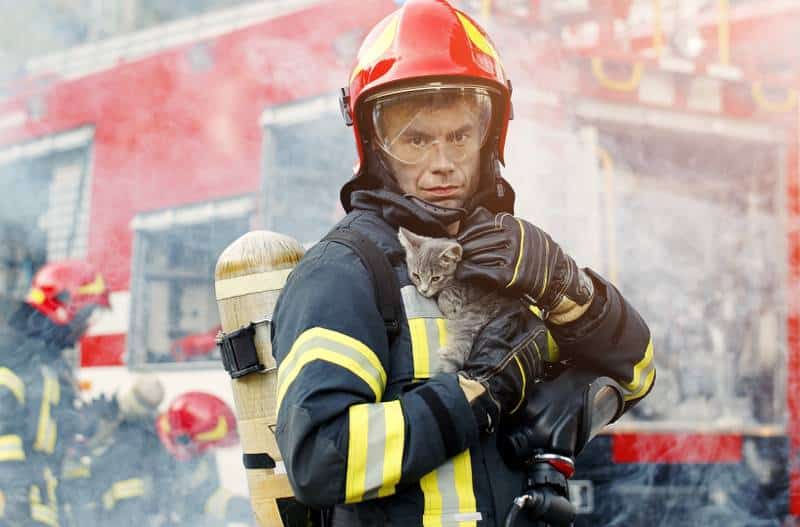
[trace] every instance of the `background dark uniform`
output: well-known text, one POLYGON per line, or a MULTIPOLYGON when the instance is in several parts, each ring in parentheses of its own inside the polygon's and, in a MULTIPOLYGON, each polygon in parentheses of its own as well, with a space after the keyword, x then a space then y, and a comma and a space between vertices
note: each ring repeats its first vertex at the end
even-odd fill
POLYGON ((3 495, 0 504, 0 525, 38 525, 59 526, 58 477, 66 445, 74 432, 73 426, 77 423, 77 391, 71 366, 62 355, 65 336, 42 315, 23 303, 5 299, 0 307, 0 491, 3 495))

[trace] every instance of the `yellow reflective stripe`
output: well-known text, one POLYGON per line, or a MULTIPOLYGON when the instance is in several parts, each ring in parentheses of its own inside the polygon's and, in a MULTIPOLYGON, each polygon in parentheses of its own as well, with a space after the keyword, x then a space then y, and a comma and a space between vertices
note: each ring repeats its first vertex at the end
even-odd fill
MULTIPOLYGON (((522 389, 520 395, 520 399, 515 407, 510 411, 510 415, 515 413, 522 405, 525 400, 527 380, 523 367, 517 355, 514 356, 515 363, 516 363, 522 377, 522 389)), ((536 347, 538 353, 538 346, 535 342, 533 342, 536 347)))
POLYGON ((20 404, 24 404, 25 400, 25 393, 24 384, 20 378, 12 371, 5 367, 0 367, 0 387, 4 386, 10 390, 20 404))
POLYGON ((437 470, 433 470, 422 478, 420 480, 420 486, 424 499, 423 527, 442 527, 442 518, 441 514, 442 508, 442 498, 438 483, 437 470))
POLYGON ((643 396, 650 388, 654 382, 656 370, 653 368, 647 376, 643 385, 636 391, 632 393, 628 394, 624 396, 625 401, 635 400, 643 396))
POLYGON ((215 428, 209 431, 203 432, 196 435, 196 440, 208 442, 209 441, 215 441, 223 439, 228 433, 228 428, 227 421, 223 416, 219 416, 215 428))
POLYGON ((399 20, 399 16, 395 15, 388 23, 379 36, 366 46, 361 49, 358 54, 358 64, 352 73, 350 80, 351 82, 359 72, 371 65, 381 57, 391 46, 396 36, 399 20))
POLYGON ((131 479, 115 482, 107 492, 103 496, 103 501, 104 507, 108 510, 113 509, 119 501, 140 497, 145 495, 145 484, 143 479, 139 478, 131 478, 131 479))
POLYGON ((373 390, 376 402, 381 400, 386 383, 386 373, 378 358, 372 350, 358 340, 338 332, 318 327, 307 330, 298 337, 289 353, 280 366, 278 372, 278 383, 277 406, 279 410, 286 392, 305 365, 318 360, 325 361, 346 369, 361 379, 373 390))
POLYGON ((413 361, 414 367, 414 375, 415 379, 423 379, 430 378, 432 374, 430 370, 430 351, 428 345, 428 339, 425 324, 426 319, 418 318, 408 320, 411 339, 413 361))
POLYGON ((440 348, 445 347, 447 340, 447 332, 445 320, 442 318, 437 318, 436 322, 439 334, 439 344, 440 348))
POLYGON ((345 503, 352 503, 361 501, 365 492, 366 469, 368 448, 367 433, 369 412, 366 403, 349 407, 349 433, 346 478, 346 490, 345 503))
POLYGON ((31 485, 29 493, 30 516, 32 520, 54 527, 59 527, 57 504, 55 491, 57 486, 57 481, 49 468, 44 468, 44 477, 49 504, 42 503, 42 497, 40 488, 36 485, 31 485))
POLYGON ((382 497, 394 494, 396 486, 401 479, 405 434, 405 422, 400 401, 391 401, 383 405, 384 413, 384 452, 382 484, 377 496, 382 497))
POLYGON ((60 388, 57 379, 53 373, 46 369, 42 371, 44 383, 39 419, 37 425, 37 432, 33 447, 34 450, 50 454, 54 452, 57 435, 57 425, 55 421, 51 419, 51 406, 59 404, 60 398, 60 388))
POLYGON ((652 338, 648 344, 644 358, 638 363, 634 367, 633 377, 631 383, 621 383, 627 392, 624 396, 625 401, 634 400, 640 398, 649 390, 653 383, 655 378, 655 365, 653 361, 654 353, 652 338))
MULTIPOLYGON (((520 231, 520 243, 518 251, 518 256, 513 275, 510 281, 506 286, 506 288, 511 287, 514 283, 518 276, 519 270, 524 252, 525 236, 525 230, 523 225, 520 220, 515 218, 519 225, 520 231)), ((545 281, 546 284, 546 278, 545 281)))
POLYGON ((204 506, 204 512, 212 517, 223 520, 225 519, 227 505, 234 494, 221 487, 216 490, 206 502, 204 506))
POLYGON ((468 449, 420 479, 420 486, 424 498, 423 527, 476 527, 482 516, 477 510, 477 502, 473 485, 473 478, 470 453, 468 449))
POLYGON ((377 497, 392 495, 401 477, 405 435, 405 423, 400 401, 391 401, 386 403, 353 405, 349 410, 349 434, 345 497, 346 503, 354 503, 377 497))
POLYGON ((5 435, 0 437, 0 462, 9 461, 20 461, 25 460, 26 457, 23 448, 22 438, 17 435, 5 435))
MULTIPOLYGON (((459 505, 459 513, 468 513, 477 511, 477 505, 473 485, 473 478, 470 453, 467 449, 466 451, 454 458, 454 477, 459 505)), ((459 521, 458 527, 477 527, 477 520, 468 520, 466 521, 459 521)))
POLYGON ((31 504, 30 513, 32 519, 38 522, 54 527, 59 527, 58 516, 57 511, 51 506, 40 504, 31 504))
POLYGON ((103 293, 106 289, 104 280, 101 274, 97 274, 93 282, 83 285, 78 288, 78 293, 84 295, 99 295, 103 293))
POLYGON ((560 357, 559 347, 557 343, 550 332, 551 331, 547 331, 547 357, 544 359, 548 362, 554 363, 559 361, 560 357))
POLYGON ((483 52, 499 62, 500 62, 499 56, 490 42, 470 20, 460 12, 456 11, 457 18, 458 18, 464 28, 467 35, 471 42, 483 52))

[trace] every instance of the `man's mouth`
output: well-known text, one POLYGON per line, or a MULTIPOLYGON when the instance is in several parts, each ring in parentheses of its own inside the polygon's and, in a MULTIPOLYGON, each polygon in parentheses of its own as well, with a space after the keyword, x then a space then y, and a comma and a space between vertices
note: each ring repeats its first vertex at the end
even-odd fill
POLYGON ((438 197, 443 197, 450 196, 457 193, 459 190, 459 186, 439 186, 423 189, 428 193, 438 197))

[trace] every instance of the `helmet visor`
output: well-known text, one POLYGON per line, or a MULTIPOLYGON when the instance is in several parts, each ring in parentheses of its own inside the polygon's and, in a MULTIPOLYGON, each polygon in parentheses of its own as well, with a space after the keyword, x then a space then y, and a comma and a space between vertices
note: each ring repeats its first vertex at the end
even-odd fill
POLYGON ((405 164, 417 164, 440 152, 453 162, 458 162, 478 153, 486 142, 492 115, 492 99, 488 89, 481 87, 432 87, 378 96, 372 110, 373 128, 377 145, 391 158, 405 164))

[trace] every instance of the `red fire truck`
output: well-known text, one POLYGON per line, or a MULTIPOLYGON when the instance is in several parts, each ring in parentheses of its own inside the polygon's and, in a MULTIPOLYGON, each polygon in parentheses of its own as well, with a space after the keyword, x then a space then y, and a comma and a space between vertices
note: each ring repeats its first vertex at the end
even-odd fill
MULTIPOLYGON (((580 261, 610 277, 642 312, 653 331, 659 375, 654 392, 581 457, 574 495, 583 523, 616 525, 773 524, 800 513, 798 363, 800 344, 797 292, 800 281, 800 134, 799 130, 800 48, 795 43, 800 14, 798 2, 779 0, 495 0, 456 2, 489 27, 514 82, 515 117, 509 138, 507 175, 518 191, 518 213, 542 225, 580 261)), ((210 341, 218 325, 212 282, 214 263, 222 248, 251 227, 280 231, 311 245, 341 214, 337 189, 349 177, 356 151, 338 112, 337 89, 344 84, 359 43, 371 26, 398 5, 393 1, 289 0, 246 5, 30 60, 26 76, 7 85, 0 97, 0 189, 10 204, 0 211, 0 235, 4 237, 0 287, 21 295, 33 269, 48 259, 85 258, 101 267, 112 287, 112 309, 80 344, 80 373, 91 394, 113 391, 136 371, 154 370, 164 378, 168 398, 185 389, 211 389, 231 401, 228 383, 210 341)), ((237 461, 228 479, 245 489, 237 461)))

